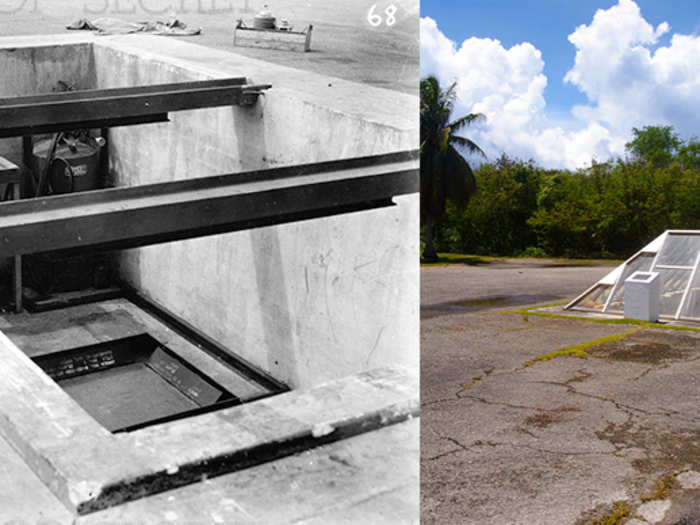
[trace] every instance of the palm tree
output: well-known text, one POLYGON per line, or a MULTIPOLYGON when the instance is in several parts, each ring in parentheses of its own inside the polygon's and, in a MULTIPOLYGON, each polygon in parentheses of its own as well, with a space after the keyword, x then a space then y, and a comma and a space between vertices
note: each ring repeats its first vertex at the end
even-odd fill
POLYGON ((474 122, 486 118, 481 114, 469 114, 452 121, 450 119, 456 97, 456 81, 446 90, 442 90, 438 80, 433 76, 428 76, 420 81, 420 136, 421 146, 420 169, 421 218, 425 228, 425 246, 422 259, 429 261, 438 260, 433 241, 434 227, 437 221, 445 212, 446 201, 450 199, 459 209, 464 209, 470 197, 476 189, 476 182, 469 164, 456 150, 454 146, 460 146, 471 153, 479 154, 485 158, 484 152, 472 140, 456 134, 458 130, 474 122))

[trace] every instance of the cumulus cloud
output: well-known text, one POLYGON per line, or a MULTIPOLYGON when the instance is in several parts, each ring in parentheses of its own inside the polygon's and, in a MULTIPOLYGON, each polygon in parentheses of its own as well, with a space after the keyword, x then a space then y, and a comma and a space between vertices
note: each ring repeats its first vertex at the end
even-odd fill
POLYGON ((659 47, 659 38, 671 30, 665 22, 654 28, 643 18, 638 6, 631 0, 619 0, 618 4, 606 10, 597 10, 590 24, 580 26, 567 38, 577 48, 574 64, 563 80, 582 90, 590 103, 570 109, 574 128, 557 126, 547 115, 544 91, 547 84, 542 53, 527 41, 507 49, 497 40, 485 38, 470 38, 458 45, 443 34, 435 21, 428 17, 421 18, 421 75, 435 74, 445 86, 456 80, 458 84, 457 113, 480 112, 487 116, 487 123, 467 132, 493 157, 503 152, 523 158, 533 158, 546 167, 579 167, 589 164, 592 158, 603 160, 624 153, 624 144, 630 137, 631 127, 652 124, 672 124, 684 136, 696 135, 700 116, 700 37, 675 34, 667 47, 659 47))

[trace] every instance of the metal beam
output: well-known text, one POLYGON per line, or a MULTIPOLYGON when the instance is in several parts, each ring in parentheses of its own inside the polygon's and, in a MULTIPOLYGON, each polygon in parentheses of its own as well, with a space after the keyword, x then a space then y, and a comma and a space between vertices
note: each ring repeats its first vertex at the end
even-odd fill
POLYGON ((115 188, 17 201, 0 204, 0 257, 60 250, 81 251, 99 249, 118 249, 228 232, 393 205, 391 198, 398 195, 417 192, 419 187, 419 163, 417 151, 255 171, 126 188, 115 188))
POLYGON ((53 133, 70 129, 90 129, 105 128, 156 123, 169 122, 168 113, 145 115, 133 117, 126 117, 103 119, 79 121, 71 122, 69 126, 65 123, 59 123, 45 124, 7 128, 0 128, 0 138, 4 138, 20 136, 27 136, 48 133, 53 133))
POLYGON ((261 90, 271 87, 267 85, 247 85, 245 77, 213 80, 121 88, 75 91, 0 99, 0 138, 86 127, 110 127, 114 125, 127 125, 161 121, 169 111, 188 110, 222 106, 254 103, 261 90))

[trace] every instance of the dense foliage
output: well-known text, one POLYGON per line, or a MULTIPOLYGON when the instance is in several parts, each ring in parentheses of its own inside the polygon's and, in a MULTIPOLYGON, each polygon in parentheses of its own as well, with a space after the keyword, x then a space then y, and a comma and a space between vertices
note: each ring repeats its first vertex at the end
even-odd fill
POLYGON ((635 138, 628 145, 629 159, 605 163, 593 163, 589 168, 575 171, 541 169, 532 163, 513 160, 504 156, 496 162, 482 164, 475 174, 478 189, 464 211, 448 204, 446 214, 435 231, 435 242, 437 251, 499 255, 518 255, 584 257, 627 257, 667 229, 700 229, 700 144, 697 140, 681 141, 670 127, 661 128, 649 126, 641 130, 634 130, 635 138))

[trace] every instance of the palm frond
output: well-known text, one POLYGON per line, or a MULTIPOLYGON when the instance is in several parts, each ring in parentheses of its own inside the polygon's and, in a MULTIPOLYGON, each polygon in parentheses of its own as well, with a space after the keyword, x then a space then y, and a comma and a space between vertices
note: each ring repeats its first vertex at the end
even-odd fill
POLYGON ((462 147, 466 149, 473 154, 477 154, 486 159, 486 155, 480 147, 475 143, 471 140, 465 137, 455 135, 451 135, 449 141, 462 147))
POLYGON ((465 126, 471 125, 472 123, 479 122, 486 120, 486 118, 483 114, 479 113, 472 113, 457 119, 448 124, 448 125, 453 131, 457 131, 465 126))

